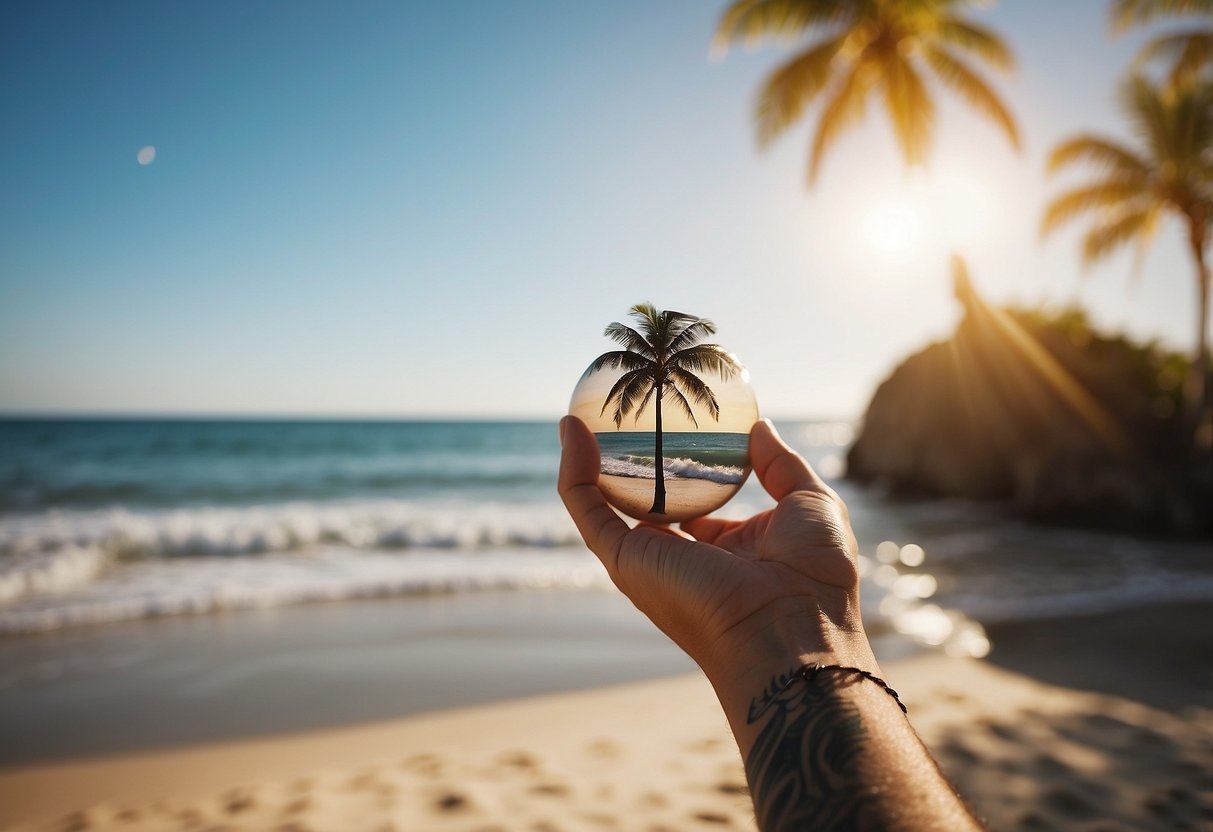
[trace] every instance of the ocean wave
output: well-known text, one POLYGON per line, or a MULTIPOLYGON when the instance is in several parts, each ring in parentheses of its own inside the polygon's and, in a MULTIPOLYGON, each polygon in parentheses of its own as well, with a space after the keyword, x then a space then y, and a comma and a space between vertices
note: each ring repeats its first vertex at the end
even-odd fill
POLYGON ((52 512, 0 520, 0 603, 27 595, 67 591, 89 582, 115 563, 144 559, 220 556, 234 557, 307 552, 324 546, 358 550, 444 549, 472 551, 489 547, 527 549, 578 546, 582 541, 560 504, 516 505, 485 503, 426 504, 385 501, 369 503, 321 505, 299 504, 237 508, 204 508, 169 511, 104 511, 52 512))
MULTIPOLYGON (((705 480, 725 484, 737 484, 743 481, 746 473, 745 469, 726 465, 712 466, 690 459, 666 457, 664 461, 664 470, 666 477, 705 480)), ((656 475, 654 463, 655 457, 629 455, 621 457, 604 456, 601 461, 601 473, 632 478, 655 479, 656 475)))
POLYGON ((329 549, 291 557, 275 555, 259 558, 200 557, 187 560, 167 559, 120 564, 94 582, 49 594, 28 594, 0 607, 0 635, 18 635, 77 626, 180 615, 263 608, 302 603, 488 590, 549 589, 561 590, 609 588, 610 582, 597 559, 586 550, 519 553, 513 550, 478 552, 437 551, 397 553, 329 549))

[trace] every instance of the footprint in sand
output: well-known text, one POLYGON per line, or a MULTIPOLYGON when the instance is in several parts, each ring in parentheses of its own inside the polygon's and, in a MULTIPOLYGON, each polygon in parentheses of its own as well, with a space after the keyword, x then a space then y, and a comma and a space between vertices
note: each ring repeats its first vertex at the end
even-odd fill
POLYGON ((949 739, 940 746, 941 750, 945 756, 966 764, 975 764, 981 761, 981 757, 960 741, 956 739, 949 739))
POLYGON ((729 825, 732 819, 727 815, 721 813, 709 811, 700 811, 692 815, 693 819, 702 823, 717 825, 729 825))
POLYGON ((553 797, 566 797, 570 792, 569 788, 563 784, 555 783, 541 783, 530 787, 529 792, 539 795, 553 797))
POLYGON ((223 806, 225 812, 230 815, 240 814, 255 807, 256 803, 254 796, 249 792, 237 790, 228 793, 225 798, 223 806))
POLYGON ((504 752, 497 757, 495 762, 503 766, 521 769, 533 769, 541 767, 538 759, 525 751, 514 750, 504 752))
POLYGON ((447 765, 447 761, 438 755, 427 753, 423 753, 406 758, 399 763, 399 768, 425 777, 432 778, 440 776, 443 772, 447 765))
POLYGON ((1035 766, 1044 774, 1050 776, 1060 776, 1069 774, 1071 770, 1069 766, 1049 753, 1040 753, 1034 759, 1035 766))
POLYGON ((444 812, 452 812, 464 809, 469 805, 469 801, 467 797, 461 794, 454 792, 449 792, 439 796, 434 802, 435 807, 444 812))
POLYGON ((1045 792, 1042 802, 1045 806, 1066 818, 1071 820, 1088 819, 1096 816, 1097 810, 1093 804, 1081 795, 1068 789, 1059 788, 1045 792))
POLYGON ((738 782, 724 782, 716 785, 716 791, 728 795, 748 795, 749 791, 746 784, 738 782))
POLYGON ((980 723, 990 734, 1009 742, 1018 742, 1022 739, 1020 733, 1012 726, 993 720, 986 720, 980 723))
POLYGON ((301 797, 295 799, 286 805, 283 809, 283 813, 287 815, 296 815, 304 813, 310 809, 313 805, 313 801, 308 797, 301 797))
POLYGON ((593 756, 601 758, 611 758, 618 757, 621 751, 620 746, 616 743, 606 739, 600 739, 587 746, 586 750, 593 756))
POLYGON ((646 808, 661 808, 667 806, 669 801, 665 796, 659 793, 650 791, 641 794, 638 800, 639 804, 646 808))
POLYGON ((1054 829, 1053 825, 1041 815, 1035 812, 1028 812, 1020 817, 1018 825, 1020 829, 1029 830, 1050 830, 1054 829))

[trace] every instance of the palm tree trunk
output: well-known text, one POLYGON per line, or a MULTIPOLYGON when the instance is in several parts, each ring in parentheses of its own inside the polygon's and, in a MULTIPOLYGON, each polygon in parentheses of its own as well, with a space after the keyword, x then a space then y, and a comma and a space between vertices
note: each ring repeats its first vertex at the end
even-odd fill
POLYGON ((649 510, 651 514, 665 514, 665 507, 666 491, 664 479, 664 468, 661 403, 663 390, 661 383, 657 383, 654 395, 655 403, 655 486, 653 507, 649 510))
POLYGON ((1193 364, 1195 382, 1192 388, 1192 400, 1194 407, 1192 414, 1194 429, 1198 429, 1208 412, 1209 404, 1208 327, 1210 284, 1210 275, 1204 254, 1205 234, 1204 223, 1198 218, 1190 222, 1189 231, 1190 246, 1197 267, 1198 299, 1198 324, 1196 353, 1193 364))

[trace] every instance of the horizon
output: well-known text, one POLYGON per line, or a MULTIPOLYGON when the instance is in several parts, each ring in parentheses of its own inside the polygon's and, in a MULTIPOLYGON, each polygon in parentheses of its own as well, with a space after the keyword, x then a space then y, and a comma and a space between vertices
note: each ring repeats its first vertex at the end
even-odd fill
POLYGON ((1131 250, 1087 271, 1080 268, 1077 226, 1040 243, 1036 229, 1046 200, 1070 180, 1045 178, 1044 154, 1060 138, 1081 131, 1125 137, 1114 90, 1149 31, 1111 38, 1105 0, 1056 5, 1003 3, 971 13, 1003 36, 1019 60, 1015 75, 991 78, 1023 127, 1023 152, 940 90, 935 145, 925 168, 904 169, 882 114, 874 112, 828 156, 816 187, 803 186, 808 125, 801 123, 764 153, 755 150, 752 107, 761 80, 790 54, 786 47, 738 48, 712 58, 711 37, 724 5, 681 1, 653 9, 636 2, 606 8, 541 4, 480 8, 471 20, 428 6, 371 2, 352 15, 321 3, 299 3, 288 12, 227 1, 189 9, 139 1, 112 7, 63 2, 0 8, 0 110, 8 126, 0 145, 0 412, 296 417, 532 419, 563 413, 585 363, 603 350, 602 327, 642 300, 715 319, 721 343, 750 369, 760 412, 862 414, 877 384, 907 355, 949 334, 959 314, 949 289, 948 256, 963 253, 981 293, 994 304, 1084 308, 1096 327, 1187 352, 1194 335, 1190 265, 1174 225, 1165 226, 1134 282, 1131 250))

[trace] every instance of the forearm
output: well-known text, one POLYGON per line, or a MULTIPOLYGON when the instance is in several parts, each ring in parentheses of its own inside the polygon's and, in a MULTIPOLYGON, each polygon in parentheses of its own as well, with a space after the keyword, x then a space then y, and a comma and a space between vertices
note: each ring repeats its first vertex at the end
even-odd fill
POLYGON ((847 666, 877 672, 874 659, 863 659, 864 643, 837 651, 799 651, 794 661, 772 654, 768 660, 784 662, 766 670, 764 679, 758 671, 759 662, 749 662, 745 676, 713 680, 745 760, 746 773, 761 830, 839 829, 960 830, 981 828, 954 793, 914 731, 896 700, 875 682, 851 671, 823 670, 810 681, 794 675, 805 662, 847 666))

